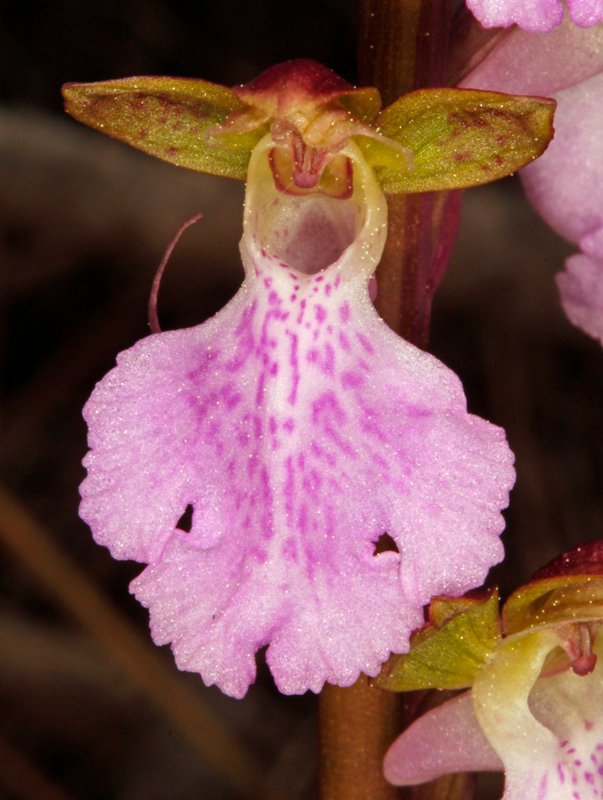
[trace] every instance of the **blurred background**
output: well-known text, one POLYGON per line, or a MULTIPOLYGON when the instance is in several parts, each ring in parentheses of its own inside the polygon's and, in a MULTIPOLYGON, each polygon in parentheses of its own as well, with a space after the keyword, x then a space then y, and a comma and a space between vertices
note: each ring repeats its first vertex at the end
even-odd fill
MULTIPOLYGON (((95 383, 112 366, 116 354, 147 333, 146 305, 154 272, 173 233, 193 212, 204 211, 204 220, 183 235, 162 283, 158 312, 164 329, 199 323, 222 307, 243 278, 238 252, 242 213, 243 186, 167 166, 80 126, 63 114, 59 88, 65 81, 92 81, 138 74, 170 74, 203 78, 228 85, 247 81, 274 62, 299 57, 315 58, 354 82, 357 21, 353 5, 343 0, 283 4, 274 0, 182 3, 141 0, 56 1, 52 4, 5 4, 0 23, 0 256, 3 385, 0 514, 0 798, 108 800, 230 800, 262 794, 244 788, 262 782, 265 797, 312 798, 316 786, 315 697, 280 697, 262 665, 257 683, 242 702, 205 688, 198 676, 178 673, 167 650, 151 646, 145 611, 129 596, 127 586, 141 566, 113 560, 95 543, 76 513, 87 437, 80 410, 95 383)), ((558 552, 601 535, 603 353, 597 344, 570 326, 560 310, 553 279, 570 250, 527 207, 518 180, 466 192, 462 229, 452 264, 435 302, 431 350, 463 378, 471 410, 505 427, 517 458, 518 480, 507 517, 507 561, 491 575, 507 593, 558 552)), ((483 798, 497 797, 486 785, 483 798)))

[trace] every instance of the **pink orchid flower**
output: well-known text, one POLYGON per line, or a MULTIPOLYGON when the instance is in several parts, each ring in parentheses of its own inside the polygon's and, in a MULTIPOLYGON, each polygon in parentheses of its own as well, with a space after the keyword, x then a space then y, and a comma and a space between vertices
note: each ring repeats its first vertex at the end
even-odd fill
MULTIPOLYGON (((588 29, 578 28, 566 18, 559 27, 549 33, 530 34, 518 29, 511 31, 463 81, 463 86, 507 92, 526 92, 543 95, 552 95, 556 98, 555 137, 542 158, 522 170, 521 175, 529 199, 553 230, 581 248, 581 253, 570 257, 566 263, 566 269, 557 279, 564 309, 572 322, 603 343, 603 148, 601 134, 603 123, 603 25, 588 29)), ((599 20, 603 14, 603 2, 590 5, 599 20)), ((584 14, 581 24, 593 24, 584 20, 591 18, 584 14)), ((539 4, 518 4, 535 9, 539 4)))
MULTIPOLYGON (((234 299, 212 319, 194 328, 153 334, 117 357, 117 366, 97 385, 84 411, 89 430, 88 475, 81 488, 81 513, 98 541, 118 557, 148 564, 130 589, 149 611, 155 643, 171 645, 179 668, 200 673, 205 683, 236 697, 243 697, 256 674, 255 652, 267 645, 266 660, 282 693, 319 692, 325 681, 350 686, 362 672, 375 676, 390 653, 407 650, 410 632, 422 622, 424 605, 434 593, 460 593, 481 583, 491 565, 502 559, 502 515, 514 477, 511 454, 502 430, 469 413, 459 379, 438 360, 397 337, 379 318, 369 298, 368 283, 380 258, 386 235, 387 203, 356 136, 378 142, 383 138, 349 112, 359 92, 314 62, 291 62, 236 90, 176 79, 143 79, 160 94, 138 97, 139 78, 91 88, 100 115, 125 90, 128 107, 140 114, 144 103, 161 102, 173 113, 162 93, 170 88, 188 103, 195 91, 217 97, 233 114, 209 131, 213 137, 248 137, 259 127, 248 164, 241 253, 246 277, 234 299)), ((182 138, 176 148, 164 144, 162 127, 155 140, 146 129, 144 141, 152 152, 183 162, 198 155, 182 138)), ((223 174, 238 174, 242 161, 223 161, 208 151, 223 174)), ((408 152, 391 141, 392 159, 407 170, 408 152)), ((193 107, 189 122, 198 128, 207 119, 193 107)))
MULTIPOLYGON (((515 24, 527 32, 548 32, 560 24, 564 15, 564 3, 560 0, 467 0, 468 7, 484 27, 508 27, 515 24)), ((603 2, 599 0, 567 0, 568 14, 575 25, 586 28, 603 21, 603 2)))
MULTIPOLYGON (((600 543, 593 543, 561 558, 511 597, 503 609, 502 624, 504 635, 481 641, 482 652, 473 648, 474 659, 470 660, 461 640, 455 648, 451 633, 446 644, 452 654, 447 675, 439 674, 449 681, 456 665, 471 663, 471 688, 420 717, 397 739, 386 755, 384 768, 387 779, 395 785, 416 785, 456 771, 505 771, 504 800, 595 800, 603 795, 603 640, 601 634, 603 587, 600 543), (571 561, 577 561, 576 574, 567 575, 571 561)), ((429 668, 422 657, 422 670, 429 668)))

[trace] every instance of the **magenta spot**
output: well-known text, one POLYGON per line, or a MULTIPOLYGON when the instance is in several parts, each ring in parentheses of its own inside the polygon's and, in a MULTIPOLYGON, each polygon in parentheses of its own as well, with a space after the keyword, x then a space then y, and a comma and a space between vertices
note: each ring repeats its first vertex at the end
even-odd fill
POLYGON ((345 419, 345 415, 340 405, 334 392, 328 391, 322 394, 318 399, 313 402, 312 407, 312 419, 314 423, 320 422, 322 417, 326 414, 333 417, 337 421, 343 423, 345 419))
POLYGON ((325 295, 328 297, 330 297, 332 289, 332 287, 331 283, 327 283, 326 285, 325 283, 324 289, 325 295))
POLYGON ((278 364, 277 362, 273 362, 270 368, 270 374, 275 377, 278 373, 278 364))
POLYGON ((590 721, 586 720, 584 722, 584 726, 586 731, 590 731, 594 727, 594 723, 590 721))
POLYGON ((324 279, 324 275, 319 275, 314 279, 316 283, 322 282, 324 279))
POLYGON ((341 376, 341 383, 344 389, 352 389, 357 388, 362 385, 364 381, 363 377, 359 374, 355 372, 351 371, 344 371, 341 376))
POLYGON ((292 406, 296 403, 298 387, 300 378, 298 360, 298 336, 289 331, 285 331, 290 340, 290 351, 289 362, 292 374, 292 382, 290 392, 288 397, 288 401, 292 406))
POLYGON ((341 305, 339 309, 339 315, 342 322, 347 322, 350 318, 350 311, 349 304, 346 302, 341 305))
POLYGON ((356 334, 358 341, 365 351, 370 354, 374 354, 374 348, 365 336, 361 332, 357 332, 356 334))
POLYGON ((250 550, 250 556, 256 561, 261 564, 265 563, 267 559, 266 551, 263 548, 255 547, 250 550))
POLYGON ((282 426, 287 432, 292 433, 295 428, 295 424, 293 418, 289 417, 283 424, 282 426))
POLYGON ((332 376, 335 370, 335 352, 333 346, 329 343, 327 343, 324 348, 325 354, 325 359, 323 367, 323 370, 327 375, 332 376))
POLYGON ((562 765, 559 763, 557 763, 557 771, 560 783, 564 784, 565 780, 565 776, 564 774, 562 765))
POLYGON ((307 352, 307 360, 311 363, 315 363, 318 359, 319 353, 317 352, 319 351, 314 348, 313 348, 307 352))
POLYGON ((289 300, 290 298, 290 302, 295 302, 296 298, 296 296, 295 294, 291 294, 289 300))
POLYGON ((341 282, 341 275, 342 274, 338 273, 335 279, 334 284, 335 288, 339 287, 339 286, 341 282))
POLYGON ((262 370, 259 376, 256 394, 256 405, 259 407, 263 405, 264 401, 264 397, 266 386, 265 387, 266 378, 266 374, 265 370, 262 370))
POLYGON ((307 304, 305 299, 303 299, 300 303, 300 309, 296 322, 298 323, 296 324, 301 324, 303 320, 303 317, 305 312, 306 304, 307 304))
POLYGON ((315 307, 315 316, 318 323, 321 324, 323 323, 327 316, 327 312, 325 308, 321 305, 317 304, 315 307))
POLYGON ((271 415, 269 419, 269 430, 270 434, 274 435, 276 433, 277 429, 277 423, 275 417, 271 415))
POLYGON ((272 285, 272 278, 269 277, 264 279, 264 284, 265 288, 270 288, 272 285))
POLYGON ((299 453, 297 459, 297 461, 299 469, 303 471, 305 468, 305 457, 304 453, 299 453))
POLYGON ((585 781, 591 784, 595 783, 594 782, 594 775, 592 772, 586 771, 585 770, 584 775, 585 781))
POLYGON ((339 334, 339 343, 342 349, 346 352, 350 352, 350 343, 348 338, 345 333, 341 332, 339 334))
POLYGON ((575 759, 573 762, 574 765, 579 767, 580 766, 582 765, 582 761, 579 759, 575 759))
POLYGON ((268 299, 268 303, 271 305, 280 304, 280 298, 278 294, 273 290, 269 292, 268 299))
POLYGON ((289 537, 285 542, 282 549, 283 556, 290 561, 295 562, 297 561, 297 544, 293 537, 289 537))
POLYGON ((285 509, 288 516, 291 516, 293 511, 294 485, 294 473, 292 459, 290 455, 286 460, 285 467, 287 476, 284 489, 285 501, 285 509))

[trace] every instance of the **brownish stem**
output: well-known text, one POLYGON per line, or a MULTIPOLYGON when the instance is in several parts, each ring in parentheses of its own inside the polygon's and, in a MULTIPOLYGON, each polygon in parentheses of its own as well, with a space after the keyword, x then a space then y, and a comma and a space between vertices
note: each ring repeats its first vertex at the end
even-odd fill
MULTIPOLYGON (((432 298, 437 284, 443 274, 456 233, 460 204, 460 194, 441 192, 388 198, 389 219, 387 244, 377 272, 378 290, 377 309, 388 325, 408 339, 423 348, 427 343, 432 298)), ((370 687, 366 678, 362 676, 351 688, 327 686, 320 696, 320 800, 395 800, 398 791, 384 781, 381 762, 386 749, 400 730, 399 700, 397 695, 370 687)), ((384 103, 389 103, 405 92, 416 88, 444 85, 451 17, 449 0, 360 0, 359 84, 379 87, 384 103)))
POLYGON ((344 688, 327 685, 321 694, 319 718, 320 732, 320 773, 319 780, 321 800, 395 800, 398 791, 386 782, 383 776, 382 763, 385 751, 400 730, 400 720, 396 695, 370 686, 366 677, 362 675, 352 687, 344 688))
POLYGON ((388 197, 388 239, 377 273, 378 293, 376 303, 377 310, 388 325, 407 340, 425 349, 428 342, 432 300, 437 286, 444 273, 456 235, 460 218, 461 192, 434 192, 412 195, 398 195, 388 197))
MULTIPOLYGON (((456 236, 460 212, 460 193, 436 192, 414 195, 388 196, 388 238, 381 262, 376 273, 378 292, 376 304, 378 311, 389 326, 408 340, 423 348, 427 346, 433 294, 443 274, 456 236)), ((359 63, 359 83, 378 86, 386 105, 405 92, 420 88, 446 85, 452 16, 449 0, 361 0, 359 63)))

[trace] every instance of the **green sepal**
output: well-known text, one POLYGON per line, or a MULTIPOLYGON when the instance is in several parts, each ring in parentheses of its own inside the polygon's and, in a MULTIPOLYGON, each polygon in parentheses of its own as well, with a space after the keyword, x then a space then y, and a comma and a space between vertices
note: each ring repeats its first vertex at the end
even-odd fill
POLYGON ((441 88, 420 90, 404 95, 382 111, 375 121, 377 132, 393 141, 390 147, 387 142, 358 136, 358 143, 373 170, 386 193, 409 193, 466 188, 503 178, 524 166, 542 153, 553 136, 552 120, 556 103, 553 99, 509 95, 473 90, 441 88), (393 143, 411 150, 413 154, 412 168, 404 167, 393 143))
POLYGON ((251 149, 266 131, 262 130, 229 135, 225 141, 207 136, 208 129, 223 123, 232 113, 246 108, 233 91, 225 87, 201 80, 164 77, 133 77, 124 79, 84 84, 66 84, 63 88, 66 111, 76 119, 113 137, 172 164, 202 172, 244 180, 251 149))
POLYGON ((409 691, 434 688, 443 689, 458 689, 470 686, 481 667, 491 656, 501 637, 498 611, 499 599, 496 589, 480 597, 462 598, 433 598, 430 607, 430 622, 411 637, 411 648, 409 653, 390 657, 373 683, 381 688, 393 691, 409 691))
POLYGON ((541 628, 556 626, 566 623, 585 622, 603 620, 603 577, 591 575, 560 575, 555 577, 532 581, 514 592, 508 599, 502 610, 502 622, 504 633, 508 636, 541 628))

